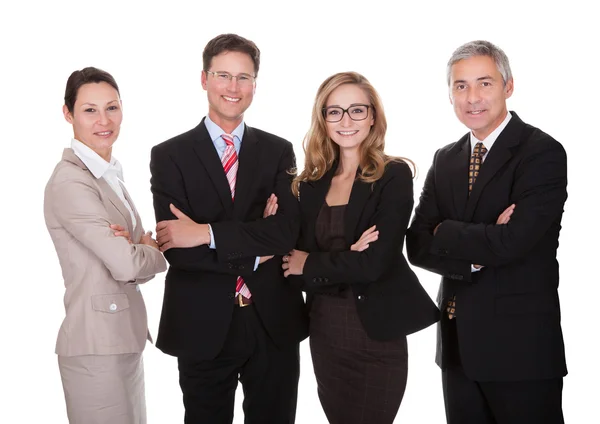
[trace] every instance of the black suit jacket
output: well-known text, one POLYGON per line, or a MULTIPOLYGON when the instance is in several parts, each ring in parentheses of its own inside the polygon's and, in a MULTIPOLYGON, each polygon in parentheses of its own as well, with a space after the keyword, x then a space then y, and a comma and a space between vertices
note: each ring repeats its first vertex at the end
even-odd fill
POLYGON ((402 252, 405 234, 413 206, 413 186, 411 170, 406 163, 391 162, 387 166, 383 177, 372 185, 356 180, 353 185, 345 216, 345 237, 348 245, 355 243, 365 230, 376 224, 380 237, 364 251, 321 252, 316 244, 315 225, 337 167, 336 163, 320 180, 313 182, 303 182, 300 187, 301 232, 297 248, 310 253, 305 264, 302 276, 290 278, 308 292, 309 306, 314 292, 329 288, 334 285, 347 284, 351 287, 361 321, 370 338, 383 341, 390 340, 418 331, 439 320, 439 311, 410 268, 402 252))
POLYGON ((283 276, 281 268, 281 255, 288 253, 294 246, 299 230, 299 210, 297 200, 290 191, 292 177, 288 172, 295 167, 295 159, 291 142, 257 129, 245 127, 239 157, 235 202, 232 202, 230 190, 221 162, 203 120, 197 127, 154 147, 151 154, 151 184, 157 222, 175 218, 168 208, 171 202, 196 222, 211 224, 217 250, 204 246, 185 249, 173 248, 164 253, 170 265, 167 275, 157 345, 163 352, 177 356, 192 355, 198 359, 212 359, 219 353, 226 337, 233 312, 236 281, 238 275, 242 275, 252 294, 255 307, 265 328, 274 342, 281 346, 299 342, 307 336, 306 307, 300 290, 291 286, 283 276), (262 219, 265 203, 272 192, 279 198, 277 215, 262 219), (254 271, 256 256, 279 255, 261 265, 254 271))
MULTIPOLYGON (((566 368, 557 289, 559 277, 556 255, 563 207, 566 200, 567 170, 566 154, 561 144, 540 130, 525 123, 512 111, 512 118, 494 143, 483 164, 470 196, 468 192, 468 168, 471 151, 469 134, 437 151, 425 182, 419 203, 407 235, 407 251, 412 264, 443 275, 438 301, 443 310, 448 297, 456 294, 458 338, 462 365, 468 378, 480 381, 512 381, 561 377, 567 373, 566 368), (513 202, 517 206, 508 225, 495 225, 498 216, 513 202), (471 263, 485 266, 481 271, 471 273, 471 263), (441 222, 436 235, 432 235, 434 227, 441 222)), ((444 343, 446 319, 442 319, 439 333, 437 363, 445 369, 444 343)))

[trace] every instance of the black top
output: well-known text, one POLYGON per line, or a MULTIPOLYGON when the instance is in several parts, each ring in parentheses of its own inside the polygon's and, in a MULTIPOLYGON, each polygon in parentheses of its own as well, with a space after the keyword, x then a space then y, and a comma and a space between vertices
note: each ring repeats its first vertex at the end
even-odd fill
MULTIPOLYGON (((318 248, 322 251, 333 252, 337 252, 349 250, 350 246, 345 239, 345 213, 347 205, 341 205, 329 206, 325 200, 315 223, 315 237, 318 248)), ((338 295, 347 289, 348 285, 343 283, 338 285, 323 287, 312 292, 315 293, 333 295, 338 295)))

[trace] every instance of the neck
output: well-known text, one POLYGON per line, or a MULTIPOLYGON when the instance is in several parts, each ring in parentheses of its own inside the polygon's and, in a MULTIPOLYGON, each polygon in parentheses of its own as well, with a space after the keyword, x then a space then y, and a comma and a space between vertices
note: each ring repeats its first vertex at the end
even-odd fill
POLYGON ((339 156, 339 163, 338 168, 336 174, 343 178, 348 177, 354 178, 358 169, 360 162, 359 154, 357 149, 340 149, 339 156))
POLYGON ((110 163, 111 159, 112 148, 107 148, 109 149, 100 149, 94 150, 97 154, 103 158, 106 162, 110 163))
POLYGON ((211 120, 222 129, 225 133, 230 134, 239 126, 243 119, 243 115, 240 116, 234 119, 225 118, 218 115, 211 110, 210 109, 208 114, 211 120))

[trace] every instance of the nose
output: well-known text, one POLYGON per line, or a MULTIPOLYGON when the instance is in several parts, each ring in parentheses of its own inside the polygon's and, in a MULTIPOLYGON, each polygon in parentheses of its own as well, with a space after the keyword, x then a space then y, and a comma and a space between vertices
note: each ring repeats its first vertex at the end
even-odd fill
POLYGON ((476 86, 472 86, 468 88, 467 99, 467 101, 471 104, 475 104, 479 102, 481 98, 479 91, 479 88, 476 86))
POLYGON ((352 120, 350 117, 350 113, 348 110, 344 110, 343 113, 341 121, 341 125, 345 127, 351 126, 352 124, 352 120))
POLYGON ((104 126, 108 124, 110 120, 106 111, 100 111, 99 113, 98 122, 99 124, 104 126))
POLYGON ((237 76, 232 76, 232 78, 228 81, 227 85, 227 89, 233 91, 237 91, 239 87, 239 83, 237 79, 237 76))

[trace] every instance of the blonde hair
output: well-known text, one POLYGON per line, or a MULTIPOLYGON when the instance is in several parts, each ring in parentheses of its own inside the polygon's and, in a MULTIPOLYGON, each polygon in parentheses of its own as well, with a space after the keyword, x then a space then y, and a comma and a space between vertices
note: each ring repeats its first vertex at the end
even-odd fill
POLYGON ((339 157, 339 146, 328 137, 327 124, 322 113, 328 98, 333 91, 344 84, 355 84, 366 93, 370 101, 373 117, 375 121, 369 133, 359 148, 360 161, 358 179, 367 183, 374 183, 383 176, 386 165, 393 161, 406 161, 411 163, 415 169, 414 163, 408 159, 388 156, 384 152, 387 123, 381 100, 377 92, 368 80, 360 74, 355 72, 341 72, 333 75, 326 79, 318 89, 312 112, 311 126, 303 141, 303 149, 305 153, 304 170, 292 181, 292 192, 298 197, 300 182, 315 181, 321 179, 339 157))

